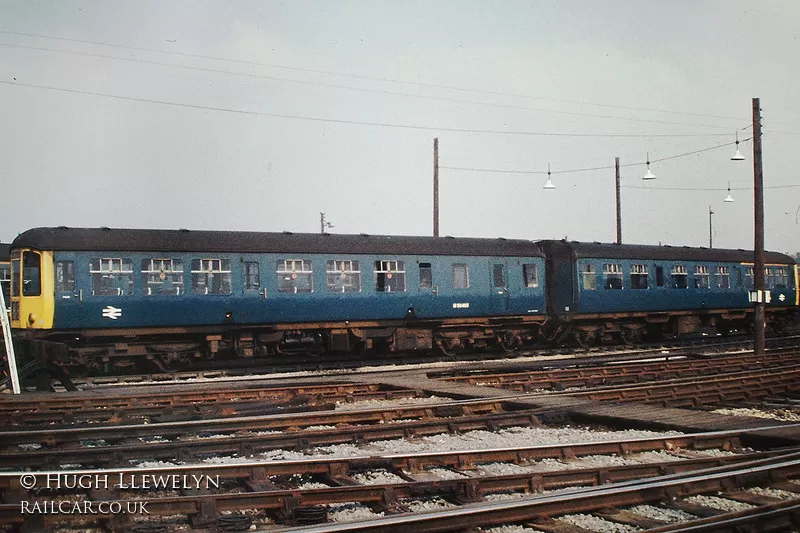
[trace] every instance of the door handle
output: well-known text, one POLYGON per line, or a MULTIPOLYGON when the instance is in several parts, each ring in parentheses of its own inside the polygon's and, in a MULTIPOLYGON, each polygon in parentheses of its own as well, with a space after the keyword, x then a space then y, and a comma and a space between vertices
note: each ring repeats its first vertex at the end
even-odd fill
POLYGON ((438 296, 439 292, 438 291, 438 286, 437 286, 432 289, 432 293, 436 296, 438 296))

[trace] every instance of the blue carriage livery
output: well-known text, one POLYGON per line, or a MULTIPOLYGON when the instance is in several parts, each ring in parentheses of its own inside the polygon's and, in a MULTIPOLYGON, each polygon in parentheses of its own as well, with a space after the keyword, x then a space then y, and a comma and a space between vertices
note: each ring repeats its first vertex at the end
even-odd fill
MULTIPOLYGON (((710 327, 725 335, 732 329, 752 328, 754 311, 750 296, 753 286, 753 251, 665 246, 630 245, 557 241, 539 241, 546 254, 548 312, 556 324, 568 324, 574 336, 582 346, 615 336, 629 343, 638 340, 646 333, 679 335, 694 332, 704 327, 710 327)), ((765 252, 765 270, 767 323, 774 329, 781 330, 793 319, 798 304, 797 281, 797 266, 791 256, 773 252, 765 252)))
POLYGON ((526 240, 168 230, 59 228, 28 229, 14 241, 12 255, 12 327, 25 331, 27 341, 54 363, 89 367, 145 357, 166 368, 175 363, 225 355, 249 357, 284 353, 294 349, 332 351, 455 349, 499 345, 508 349, 534 339, 545 316, 544 256, 539 245, 526 240))

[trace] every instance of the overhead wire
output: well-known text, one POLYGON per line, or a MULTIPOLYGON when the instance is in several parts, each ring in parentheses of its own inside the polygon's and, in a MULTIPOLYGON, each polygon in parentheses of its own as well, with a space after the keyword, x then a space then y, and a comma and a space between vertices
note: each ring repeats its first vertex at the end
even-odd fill
POLYGON ((107 93, 4 80, 0 80, 0 84, 22 87, 85 95, 183 108, 276 118, 331 123, 429 131, 505 135, 551 137, 581 137, 604 138, 662 138, 719 136, 722 134, 647 134, 542 132, 511 130, 501 130, 431 126, 350 120, 257 111, 239 109, 228 107, 212 106, 120 95, 107 93))
POLYGON ((170 54, 192 58, 288 70, 300 72, 346 77, 355 79, 411 85, 422 87, 507 97, 538 100, 559 103, 574 104, 625 110, 651 112, 678 115, 729 120, 742 120, 737 117, 663 109, 629 106, 576 100, 562 99, 517 93, 460 87, 452 85, 421 82, 391 78, 344 73, 326 70, 305 68, 285 65, 230 58, 224 58, 208 55, 145 47, 141 47, 81 39, 70 38, 7 30, 0 30, 0 34, 21 36, 115 48, 164 54, 170 54))
MULTIPOLYGON (((512 170, 447 166, 440 166, 441 169, 495 173, 524 174, 535 174, 540 175, 549 174, 564 174, 613 169, 616 165, 606 165, 601 166, 573 169, 549 171, 540 170, 512 170)), ((659 162, 683 157, 717 149, 735 144, 735 141, 721 144, 688 152, 678 154, 656 159, 651 159, 650 163, 659 162)), ((645 165, 645 162, 636 162, 634 163, 620 164, 620 168, 645 165)), ((746 142, 753 138, 748 138, 740 142, 746 142)))
MULTIPOLYGON (((572 116, 599 118, 637 122, 719 129, 722 126, 707 124, 690 124, 682 122, 609 115, 571 111, 538 108, 525 106, 442 97, 352 86, 287 78, 258 74, 237 72, 226 70, 163 62, 137 58, 129 58, 104 54, 84 52, 60 49, 8 43, 0 43, 1 47, 7 47, 106 59, 149 65, 160 66, 179 69, 221 74, 280 82, 322 87, 361 92, 453 103, 517 110, 523 110, 572 116)), ((718 135, 726 135, 725 132, 718 135)))

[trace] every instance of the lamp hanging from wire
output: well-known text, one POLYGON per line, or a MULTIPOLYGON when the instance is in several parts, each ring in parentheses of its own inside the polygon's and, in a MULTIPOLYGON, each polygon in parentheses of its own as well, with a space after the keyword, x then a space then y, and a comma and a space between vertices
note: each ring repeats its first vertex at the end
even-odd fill
POLYGON ((550 165, 548 162, 548 173, 547 171, 548 178, 546 183, 543 187, 543 189, 554 189, 557 187, 552 183, 551 178, 551 174, 550 165))
POLYGON ((652 180, 656 179, 656 175, 652 173, 650 169, 649 152, 647 154, 647 162, 646 160, 647 169, 645 174, 642 178, 642 180, 652 180))
POLYGON ((727 203, 731 203, 735 201, 732 197, 731 194, 730 183, 729 181, 727 192, 728 192, 727 196, 723 201, 727 203))
POLYGON ((739 150, 739 146, 738 131, 736 133, 736 149, 735 153, 731 158, 731 160, 736 161, 740 161, 745 160, 745 157, 741 154, 739 150))

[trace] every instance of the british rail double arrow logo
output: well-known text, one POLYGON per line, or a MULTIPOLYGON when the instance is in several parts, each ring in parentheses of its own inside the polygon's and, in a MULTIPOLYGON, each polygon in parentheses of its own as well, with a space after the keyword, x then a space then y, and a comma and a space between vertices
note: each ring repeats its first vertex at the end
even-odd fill
POLYGON ((102 310, 103 317, 108 318, 115 320, 119 318, 122 314, 122 309, 113 307, 109 305, 102 310))

